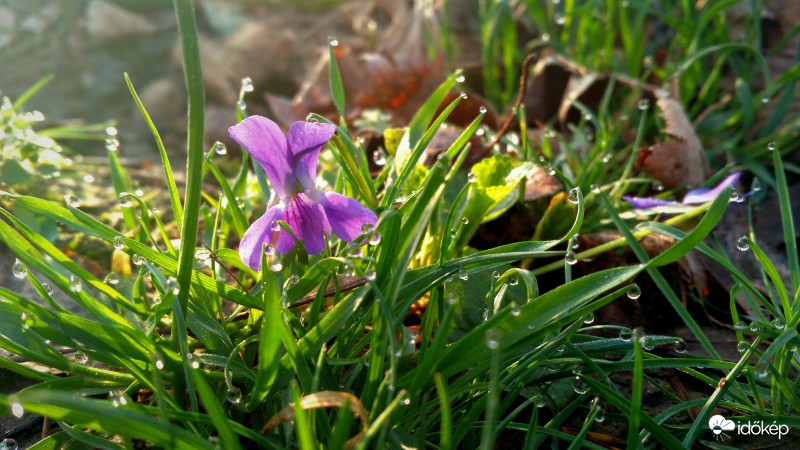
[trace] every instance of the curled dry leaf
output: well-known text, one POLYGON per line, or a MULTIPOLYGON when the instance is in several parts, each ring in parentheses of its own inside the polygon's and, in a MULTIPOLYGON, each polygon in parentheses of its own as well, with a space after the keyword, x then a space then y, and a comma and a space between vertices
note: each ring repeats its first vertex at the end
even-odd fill
MULTIPOLYGON (((357 397, 349 393, 334 391, 323 391, 304 396, 300 398, 300 405, 303 410, 325 408, 341 408, 347 405, 354 416, 358 418, 362 424, 362 431, 350 439, 345 444, 345 448, 354 448, 363 438, 368 426, 368 413, 357 397)), ((290 404, 272 417, 264 426, 261 431, 261 435, 281 424, 295 419, 295 404, 290 404)))
POLYGON ((708 163, 701 144, 683 108, 678 101, 662 93, 658 96, 657 104, 660 109, 666 125, 663 131, 672 139, 660 142, 650 147, 640 150, 636 165, 637 169, 660 181, 666 188, 675 188, 681 186, 698 186, 707 179, 709 171, 708 163))

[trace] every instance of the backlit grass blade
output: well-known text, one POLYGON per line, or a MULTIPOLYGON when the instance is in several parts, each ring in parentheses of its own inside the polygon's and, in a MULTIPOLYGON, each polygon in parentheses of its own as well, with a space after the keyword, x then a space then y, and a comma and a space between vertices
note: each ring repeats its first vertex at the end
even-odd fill
POLYGON ((162 162, 166 179, 168 191, 174 217, 176 221, 178 228, 182 228, 183 212, 178 190, 175 181, 167 153, 159 133, 149 114, 140 99, 127 73, 125 73, 124 78, 130 92, 139 110, 147 124, 155 140, 162 162))
MULTIPOLYGON (((204 121, 205 93, 201 68, 198 35, 196 27, 194 6, 192 0, 173 0, 178 26, 178 32, 180 39, 185 82, 188 96, 188 119, 186 187, 184 202, 184 221, 181 230, 181 240, 177 278, 179 285, 187 287, 191 285, 198 224, 202 184, 202 173, 204 146, 204 121)), ((185 313, 191 289, 182 289, 178 295, 181 308, 185 313)), ((173 329, 173 333, 185 331, 173 329)))
POLYGON ((12 109, 19 110, 23 106, 45 86, 55 77, 51 74, 44 77, 38 80, 34 85, 29 88, 15 100, 12 104, 12 109))
POLYGON ((340 121, 342 126, 346 126, 345 105, 345 95, 343 83, 340 71, 339 70, 335 54, 335 49, 338 45, 338 41, 334 39, 330 39, 328 44, 329 66, 329 81, 332 100, 340 116, 340 121))
POLYGON ((267 276, 262 281, 264 288, 262 292, 262 300, 264 307, 264 314, 260 332, 259 347, 259 362, 255 386, 243 407, 247 410, 253 410, 261 404, 270 392, 277 377, 281 366, 275 363, 279 358, 279 354, 282 346, 280 327, 285 327, 281 308, 281 295, 279 291, 277 276, 271 271, 261 271, 267 276))
MULTIPOLYGON (((792 203, 789 197, 789 193, 786 174, 780 153, 778 150, 772 152, 773 154, 773 163, 775 167, 775 178, 780 210, 782 227, 791 282, 792 284, 790 290, 793 292, 800 290, 800 263, 798 260, 798 251, 795 231, 794 220, 792 214, 792 203)), ((785 311, 786 315, 790 314, 790 311, 785 311)))
POLYGON ((632 337, 633 350, 634 355, 633 364, 630 408, 627 415, 628 419, 628 450, 633 450, 637 449, 639 444, 638 433, 641 421, 641 417, 643 378, 643 353, 641 340, 644 334, 638 328, 633 330, 632 337))
POLYGON ((219 402, 216 394, 200 372, 196 370, 192 370, 191 375, 198 394, 206 412, 217 431, 224 447, 225 448, 234 450, 242 448, 238 438, 232 429, 225 412, 219 402))

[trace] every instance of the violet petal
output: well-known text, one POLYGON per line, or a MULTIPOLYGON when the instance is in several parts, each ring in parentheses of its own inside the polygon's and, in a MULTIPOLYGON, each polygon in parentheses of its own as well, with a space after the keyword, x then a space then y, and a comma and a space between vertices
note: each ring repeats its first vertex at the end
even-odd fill
POLYGON ((274 244, 272 240, 278 232, 272 230, 271 225, 273 221, 280 220, 284 212, 285 207, 283 203, 280 203, 268 209, 262 217, 252 223, 245 233, 241 240, 239 247, 240 258, 245 264, 256 271, 260 270, 261 265, 262 243, 274 244))
POLYGON ((261 164, 278 197, 285 198, 289 195, 296 192, 296 179, 290 164, 291 155, 286 138, 276 123, 266 117, 258 116, 250 116, 238 124, 228 128, 229 135, 261 164))
POLYGON ((332 192, 324 192, 324 198, 321 202, 330 225, 336 235, 343 240, 350 242, 363 234, 363 228, 364 224, 376 225, 377 217, 374 212, 364 206, 357 201, 348 197, 332 192))
POLYGON ((649 197, 645 197, 623 196, 622 198, 631 204, 634 208, 641 209, 651 208, 663 206, 685 206, 678 202, 665 200, 649 197))
POLYGON ((688 192, 684 198, 682 204, 703 204, 716 199, 728 186, 735 185, 738 181, 741 175, 741 172, 734 172, 723 180, 712 189, 695 189, 688 192))
POLYGON ((306 190, 313 189, 316 183, 316 170, 318 155, 323 145, 329 141, 337 130, 333 124, 308 122, 295 122, 291 127, 286 137, 291 155, 291 168, 296 178, 306 190))
MULTIPOLYGON (((299 193, 287 205, 283 219, 290 227, 292 231, 303 243, 308 254, 319 254, 325 249, 324 233, 329 233, 331 228, 322 205, 314 201, 305 193, 299 193)), ((289 233, 283 232, 280 236, 276 245, 278 252, 287 254, 295 245, 294 240, 289 233)))

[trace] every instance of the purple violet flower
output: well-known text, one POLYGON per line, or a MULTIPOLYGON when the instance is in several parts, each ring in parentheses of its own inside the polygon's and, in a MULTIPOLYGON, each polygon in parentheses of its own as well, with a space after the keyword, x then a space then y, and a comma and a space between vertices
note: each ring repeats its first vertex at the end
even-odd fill
POLYGON ((285 255, 295 247, 295 240, 278 225, 277 220, 285 221, 310 254, 320 254, 325 248, 324 234, 330 237, 332 231, 342 240, 353 241, 364 233, 364 225, 374 226, 378 217, 370 210, 355 200, 333 192, 325 192, 316 188, 316 168, 318 156, 322 146, 333 137, 337 127, 330 124, 306 122, 295 122, 285 136, 277 124, 271 120, 261 116, 252 116, 229 128, 229 135, 261 164, 275 192, 277 200, 265 213, 248 228, 241 240, 239 250, 242 261, 254 270, 259 270, 261 265, 262 243, 273 245, 276 251, 285 255))
POLYGON ((669 201, 650 197, 643 197, 623 196, 622 198, 632 204, 634 208, 641 209, 659 207, 663 206, 678 207, 703 204, 716 199, 728 186, 735 185, 741 176, 741 172, 734 172, 714 187, 710 189, 706 188, 702 188, 691 190, 686 194, 682 202, 669 201))

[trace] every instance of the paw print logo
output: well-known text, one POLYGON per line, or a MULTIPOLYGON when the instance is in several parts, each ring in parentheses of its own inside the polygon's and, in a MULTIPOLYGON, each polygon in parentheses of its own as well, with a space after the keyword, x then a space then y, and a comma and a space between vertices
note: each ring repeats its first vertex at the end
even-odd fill
POLYGON ((721 440, 728 436, 723 431, 731 431, 735 429, 735 423, 731 420, 726 419, 723 415, 713 415, 709 420, 709 427, 714 435, 715 438, 721 440))

